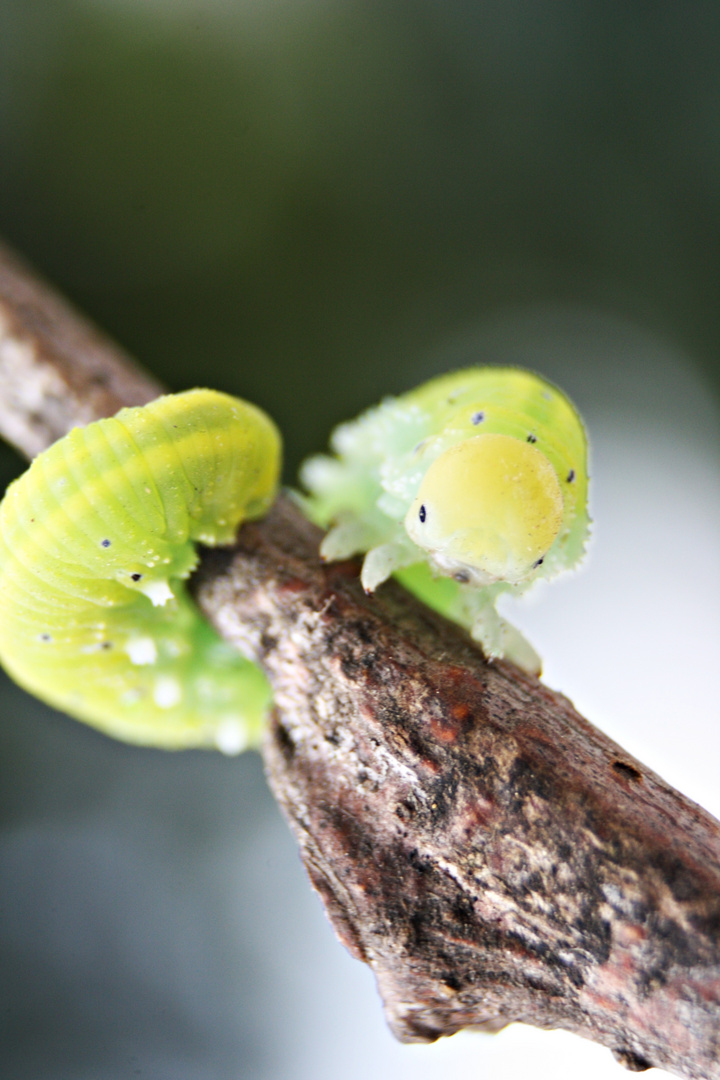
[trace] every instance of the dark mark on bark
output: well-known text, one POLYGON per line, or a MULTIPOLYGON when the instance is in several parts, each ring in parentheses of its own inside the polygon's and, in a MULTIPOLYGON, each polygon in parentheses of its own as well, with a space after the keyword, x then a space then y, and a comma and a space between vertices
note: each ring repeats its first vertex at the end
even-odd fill
POLYGON ((627 1049, 619 1049, 615 1048, 612 1052, 616 1061, 630 1071, 639 1072, 646 1071, 654 1066, 642 1056, 627 1049))
POLYGON ((612 763, 612 769, 618 774, 626 779, 635 782, 642 782, 642 775, 638 769, 627 763, 619 760, 612 763))

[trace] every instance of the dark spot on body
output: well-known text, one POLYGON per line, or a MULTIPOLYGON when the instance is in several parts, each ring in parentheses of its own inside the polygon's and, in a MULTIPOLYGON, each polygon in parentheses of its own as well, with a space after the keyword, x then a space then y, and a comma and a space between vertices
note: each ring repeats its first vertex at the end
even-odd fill
POLYGON ((104 548, 109 548, 107 547, 111 546, 111 541, 108 539, 103 539, 101 542, 101 546, 104 548))
POLYGON ((108 641, 104 641, 103 643, 102 641, 100 648, 104 650, 108 650, 112 648, 113 646, 112 642, 108 641))
POLYGON ((45 643, 52 642, 52 636, 48 633, 41 633, 39 636, 39 640, 45 643))
POLYGON ((533 444, 537 443, 537 438, 534 434, 530 433, 527 437, 527 442, 533 444))
POLYGON ((575 479, 576 474, 574 469, 570 469, 567 476, 567 481, 568 483, 572 483, 575 479))
POLYGON ((544 563, 544 557, 541 557, 532 565, 532 569, 536 569, 544 563))
POLYGON ((476 426, 483 422, 485 418, 485 414, 484 411, 478 411, 473 414, 471 418, 471 423, 476 426))
POLYGON ((470 579, 469 574, 465 571, 458 571, 454 573, 453 577, 456 582, 463 584, 469 583, 470 579))
POLYGON ((634 766, 619 760, 617 760, 612 763, 612 769, 619 775, 626 779, 636 782, 640 782, 642 779, 642 774, 634 766))
POLYGON ((135 582, 137 582, 141 580, 143 576, 141 573, 132 573, 131 575, 131 579, 135 582))
POLYGON ((421 523, 425 523, 427 515, 425 506, 421 505, 419 509, 419 519, 421 523))

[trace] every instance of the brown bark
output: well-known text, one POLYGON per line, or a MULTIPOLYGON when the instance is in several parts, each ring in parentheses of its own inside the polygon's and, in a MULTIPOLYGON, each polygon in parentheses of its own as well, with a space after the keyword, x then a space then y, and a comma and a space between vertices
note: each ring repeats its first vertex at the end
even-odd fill
MULTIPOLYGON (((574 1031, 609 1046, 631 1070, 655 1065, 687 1077, 720 1078, 720 825, 579 716, 565 698, 505 663, 488 664, 463 632, 423 608, 393 583, 367 599, 358 584, 356 563, 322 566, 317 556, 318 535, 288 499, 280 499, 266 520, 243 529, 236 548, 207 553, 194 585, 199 603, 221 633, 262 662, 275 687, 276 708, 264 750, 268 779, 299 841, 308 872, 343 943, 375 971, 389 1023, 401 1040, 430 1040, 470 1026, 494 1030, 513 1020, 574 1031)), ((11 262, 0 269, 0 308, 11 328, 4 341, 40 341, 29 361, 16 349, 17 385, 32 377, 38 362, 59 370, 91 415, 99 415, 91 367, 73 365, 71 341, 86 341, 71 315, 75 337, 69 336, 56 297, 48 299, 51 321, 23 327, 24 310, 43 313, 43 286, 34 286, 35 306, 15 306, 11 262)), ((59 421, 18 421, 26 397, 20 392, 0 402, 0 428, 49 439, 59 421)), ((93 337, 90 352, 103 369, 104 343, 93 337)), ((87 418, 70 404, 65 425, 87 418)), ((127 392, 128 402, 143 384, 131 375, 127 392)), ((108 350, 108 370, 117 373, 117 351, 108 350)), ((27 452, 35 445, 23 435, 12 440, 27 452)))
POLYGON ((28 268, 16 254, 0 243, 0 434, 27 457, 33 457, 73 427, 114 413, 124 405, 144 404, 163 392, 159 383, 141 370, 123 350, 72 309, 70 305, 28 268))

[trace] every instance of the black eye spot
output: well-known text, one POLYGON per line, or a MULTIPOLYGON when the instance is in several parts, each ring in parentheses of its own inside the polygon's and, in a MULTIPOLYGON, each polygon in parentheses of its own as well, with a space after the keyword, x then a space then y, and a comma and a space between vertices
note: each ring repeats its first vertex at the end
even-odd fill
POLYGON ((109 548, 107 547, 111 546, 111 541, 108 539, 103 539, 101 542, 101 546, 104 548, 109 548))
POLYGON ((485 414, 484 411, 478 411, 473 414, 471 418, 471 423, 476 426, 483 422, 485 418, 485 414))
POLYGON ((105 642, 102 642, 100 647, 104 650, 108 650, 112 648, 112 642, 108 641, 103 641, 105 642))
POLYGON ((466 584, 470 582, 470 578, 468 573, 464 571, 457 571, 453 576, 455 581, 459 583, 466 584))
POLYGON ((530 433, 527 437, 527 442, 533 444, 537 442, 537 438, 534 434, 530 433))
POLYGON ((48 633, 41 633, 39 636, 39 640, 45 643, 52 642, 52 636, 48 633))
POLYGON ((425 523, 427 514, 426 513, 426 509, 424 505, 421 505, 419 509, 419 519, 421 523, 425 523))
POLYGON ((532 567, 533 569, 537 568, 541 565, 542 565, 544 561, 544 557, 540 557, 535 563, 533 563, 532 567))
POLYGON ((576 474, 574 469, 570 469, 567 476, 567 481, 568 483, 572 483, 575 479, 576 474))
POLYGON ((131 574, 131 579, 135 582, 137 582, 141 580, 143 575, 140 573, 135 573, 131 574))

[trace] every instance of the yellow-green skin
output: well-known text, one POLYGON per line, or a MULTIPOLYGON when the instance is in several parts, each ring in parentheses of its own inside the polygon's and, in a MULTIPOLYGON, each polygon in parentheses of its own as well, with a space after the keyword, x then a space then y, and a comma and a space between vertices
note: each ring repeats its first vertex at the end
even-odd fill
POLYGON ((588 535, 587 488, 587 442, 581 418, 561 390, 537 375, 522 369, 476 367, 441 376, 400 397, 390 398, 335 430, 330 443, 335 456, 314 457, 304 464, 300 478, 310 495, 302 500, 306 511, 317 523, 330 528, 320 551, 330 561, 365 552, 362 581, 369 593, 392 574, 430 606, 471 629, 489 658, 507 656, 529 671, 539 672, 540 660, 531 645, 495 612, 498 595, 523 592, 533 582, 572 567, 582 556, 588 535))
POLYGON ((218 636, 195 608, 183 584, 197 563, 195 542, 211 545, 231 543, 242 520, 262 516, 275 498, 282 446, 275 425, 259 408, 216 391, 200 389, 166 397, 74 430, 35 459, 28 471, 10 486, 0 506, 0 661, 15 680, 44 701, 123 740, 169 748, 209 746, 233 753, 258 743, 271 695, 263 673, 218 636))

